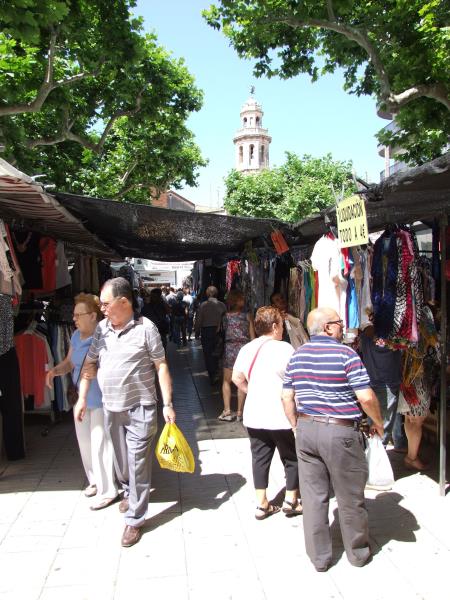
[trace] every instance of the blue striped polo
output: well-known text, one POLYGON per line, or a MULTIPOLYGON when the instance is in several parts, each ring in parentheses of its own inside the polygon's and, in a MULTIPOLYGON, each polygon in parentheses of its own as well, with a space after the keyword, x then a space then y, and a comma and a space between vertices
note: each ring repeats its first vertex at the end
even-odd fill
POLYGON ((287 366, 283 383, 283 389, 294 389, 297 412, 312 415, 326 415, 336 418, 359 419, 362 415, 355 396, 356 391, 370 388, 370 381, 366 370, 358 354, 352 349, 332 338, 324 335, 311 336, 311 341, 303 345, 294 352, 287 366))

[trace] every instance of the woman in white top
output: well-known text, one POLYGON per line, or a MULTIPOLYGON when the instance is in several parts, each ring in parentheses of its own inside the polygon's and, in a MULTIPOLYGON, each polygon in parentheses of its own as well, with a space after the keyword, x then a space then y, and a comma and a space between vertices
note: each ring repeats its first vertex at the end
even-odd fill
POLYGON ((238 388, 247 394, 243 415, 243 423, 247 428, 250 440, 253 476, 257 502, 255 517, 259 521, 280 511, 280 507, 271 504, 267 498, 267 491, 271 461, 277 448, 285 470, 286 480, 286 488, 283 512, 288 516, 294 516, 303 513, 299 498, 299 482, 294 433, 284 411, 281 398, 283 378, 286 366, 294 350, 290 344, 282 341, 283 329, 283 321, 280 311, 273 306, 258 308, 254 322, 256 333, 259 337, 242 347, 234 364, 232 380, 238 388))

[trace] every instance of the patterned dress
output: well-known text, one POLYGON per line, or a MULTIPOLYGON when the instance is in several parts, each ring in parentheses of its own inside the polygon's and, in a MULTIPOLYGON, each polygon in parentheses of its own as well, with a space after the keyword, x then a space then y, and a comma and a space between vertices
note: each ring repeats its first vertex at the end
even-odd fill
POLYGON ((250 341, 249 324, 247 313, 241 312, 243 313, 227 313, 224 319, 225 341, 225 346, 223 362, 223 367, 225 368, 232 369, 240 349, 250 341))

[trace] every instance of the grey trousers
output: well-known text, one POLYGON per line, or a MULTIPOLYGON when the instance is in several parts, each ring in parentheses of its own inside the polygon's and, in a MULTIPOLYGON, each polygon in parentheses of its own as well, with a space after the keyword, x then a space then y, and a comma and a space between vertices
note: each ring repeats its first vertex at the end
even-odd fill
POLYGON ((131 409, 123 412, 112 412, 105 409, 105 426, 110 435, 113 444, 115 457, 114 462, 117 478, 129 501, 129 508, 125 515, 125 524, 138 527, 144 523, 147 514, 151 481, 152 462, 151 457, 153 443, 157 430, 157 420, 156 405, 150 406, 143 406, 139 405, 131 409))
POLYGON ((315 422, 299 419, 297 425, 296 445, 299 469, 300 488, 302 492, 303 521, 306 551, 315 567, 329 566, 332 558, 332 543, 328 515, 329 509, 330 481, 333 487, 338 505, 340 526, 345 550, 350 563, 358 567, 366 562, 370 555, 368 525, 368 517, 364 500, 364 490, 368 474, 368 470, 364 450, 363 434, 351 427, 315 422))

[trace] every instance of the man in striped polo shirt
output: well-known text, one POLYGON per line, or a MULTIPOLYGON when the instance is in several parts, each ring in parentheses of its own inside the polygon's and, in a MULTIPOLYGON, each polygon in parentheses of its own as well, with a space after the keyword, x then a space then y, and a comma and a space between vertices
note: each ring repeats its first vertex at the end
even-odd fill
POLYGON ((332 545, 328 518, 330 482, 334 490, 338 504, 341 531, 344 545, 350 563, 355 566, 363 566, 370 558, 368 526, 368 517, 364 502, 364 490, 368 473, 364 450, 363 434, 359 430, 359 422, 362 415, 360 405, 372 421, 371 434, 383 435, 383 423, 377 398, 370 387, 369 377, 357 353, 341 343, 343 335, 343 323, 338 314, 331 308, 319 308, 310 312, 307 319, 307 326, 311 339, 293 354, 287 366, 283 386, 283 401, 285 412, 293 428, 296 428, 296 442, 304 520, 304 530, 306 550, 317 571, 325 571, 330 567, 332 556, 332 545))
POLYGON ((122 538, 122 546, 129 547, 138 542, 141 536, 141 528, 145 520, 148 507, 151 478, 151 448, 157 429, 155 374, 157 372, 163 400, 163 414, 166 422, 175 422, 175 414, 172 404, 172 384, 163 346, 157 328, 148 318, 136 315, 132 289, 128 281, 121 276, 107 281, 101 290, 100 303, 106 318, 99 323, 93 335, 92 343, 85 360, 80 383, 79 399, 74 408, 75 418, 81 421, 85 415, 87 393, 91 378, 96 375, 102 394, 105 417, 105 426, 111 437, 114 449, 116 474, 124 490, 124 497, 119 505, 120 512, 125 513, 125 528, 122 538))

